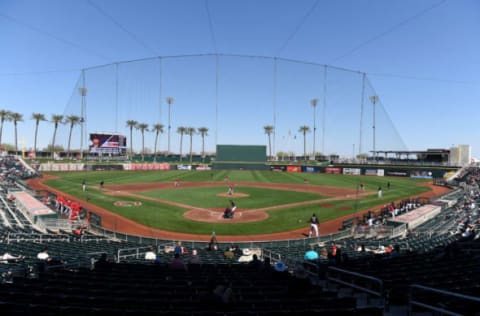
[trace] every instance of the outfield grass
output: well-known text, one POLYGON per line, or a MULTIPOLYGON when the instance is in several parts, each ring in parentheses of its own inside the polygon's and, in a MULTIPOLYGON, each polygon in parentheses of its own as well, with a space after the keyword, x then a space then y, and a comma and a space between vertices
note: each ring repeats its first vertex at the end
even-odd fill
MULTIPOLYGON (((88 198, 89 202, 145 225, 155 228, 186 233, 208 234, 214 229, 218 234, 241 235, 280 232, 306 227, 312 213, 316 213, 321 222, 410 196, 426 192, 427 188, 417 185, 426 180, 391 177, 353 176, 301 173, 285 173, 266 171, 137 171, 133 172, 123 171, 107 172, 94 172, 50 173, 61 178, 45 181, 48 185, 84 200, 88 198), (270 218, 257 222, 249 223, 240 223, 214 224, 191 221, 182 216, 186 209, 143 199, 105 195, 103 191, 96 189, 100 181, 105 181, 105 185, 152 182, 172 182, 177 178, 185 182, 223 181, 227 175, 232 182, 254 182, 303 184, 306 179, 310 184, 352 188, 358 187, 359 183, 364 183, 367 190, 371 190, 375 193, 357 200, 327 202, 330 207, 321 207, 317 204, 267 212, 270 218), (113 204, 120 199, 124 201, 142 201, 142 207, 118 207, 113 204), (383 189, 383 198, 379 200, 375 191, 380 185, 383 189), (82 192, 81 184, 84 179, 87 183, 88 187, 87 193, 82 192), (386 183, 391 182, 391 190, 386 190, 386 183), (347 206, 349 210, 340 210, 347 206)), ((226 193, 226 187, 190 188, 181 188, 150 191, 141 194, 162 199, 200 207, 222 208, 226 206, 227 198, 218 198, 216 193, 226 193)), ((322 198, 319 194, 248 187, 239 187, 238 192, 251 195, 250 197, 235 199, 240 208, 256 208, 322 198)))
MULTIPOLYGON (((234 198, 235 202, 239 208, 247 209, 268 207, 274 205, 281 205, 291 203, 321 199, 326 197, 319 194, 302 192, 296 192, 263 188, 249 187, 237 187, 234 192, 248 195, 247 196, 234 198)), ((223 187, 177 188, 150 191, 141 193, 143 195, 164 200, 175 201, 184 204, 193 205, 205 208, 223 208, 229 205, 229 201, 232 197, 228 197, 217 196, 225 192, 225 188, 223 187)))

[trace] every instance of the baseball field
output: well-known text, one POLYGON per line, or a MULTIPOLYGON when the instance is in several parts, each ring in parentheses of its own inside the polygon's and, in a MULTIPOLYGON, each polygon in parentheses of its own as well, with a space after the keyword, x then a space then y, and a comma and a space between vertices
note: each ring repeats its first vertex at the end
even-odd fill
POLYGON ((315 212, 321 223, 340 217, 371 209, 377 209, 382 205, 408 197, 421 195, 430 190, 428 180, 393 177, 353 176, 315 173, 292 173, 265 171, 180 171, 103 171, 47 173, 42 181, 57 192, 62 192, 74 198, 153 229, 188 234, 209 235, 213 230, 219 235, 242 236, 277 233, 302 229, 307 227, 310 216, 315 212), (224 219, 222 215, 225 208, 230 205, 230 199, 238 206, 233 219, 224 219), (86 191, 81 190, 83 180, 87 183, 86 191), (382 188, 382 198, 378 197, 378 188, 382 188), (230 186, 234 189, 232 194, 226 194, 230 186), (364 190, 359 190, 360 184, 364 185, 364 190))

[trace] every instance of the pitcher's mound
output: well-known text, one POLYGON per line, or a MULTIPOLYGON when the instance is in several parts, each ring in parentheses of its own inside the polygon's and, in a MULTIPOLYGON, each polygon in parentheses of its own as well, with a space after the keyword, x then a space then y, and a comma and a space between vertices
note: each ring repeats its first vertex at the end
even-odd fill
POLYGON ((248 197, 249 195, 250 194, 238 193, 229 194, 227 193, 221 193, 217 194, 217 196, 222 197, 236 198, 243 197, 248 197))
POLYGON ((268 218, 268 214, 266 212, 258 210, 244 210, 238 209, 235 211, 235 215, 233 219, 227 219, 223 218, 224 209, 193 209, 184 213, 184 217, 196 221, 214 223, 235 223, 254 222, 266 219, 268 218))

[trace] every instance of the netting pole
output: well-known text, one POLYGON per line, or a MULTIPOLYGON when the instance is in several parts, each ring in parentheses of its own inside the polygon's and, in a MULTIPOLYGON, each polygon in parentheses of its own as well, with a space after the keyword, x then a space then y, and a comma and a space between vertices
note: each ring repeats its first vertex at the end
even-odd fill
POLYGON ((326 105, 327 83, 327 65, 325 65, 324 68, 324 79, 323 96, 322 125, 322 153, 324 156, 326 155, 325 150, 325 144, 326 116, 326 105))
POLYGON ((316 148, 315 150, 316 140, 316 129, 317 131, 316 122, 316 108, 318 104, 318 99, 315 98, 310 101, 310 102, 313 108, 314 113, 313 118, 314 118, 313 123, 313 145, 312 154, 314 161, 315 159, 315 154, 316 148))
POLYGON ((216 57, 215 64, 215 68, 216 66, 215 73, 215 146, 219 145, 218 144, 218 96, 219 76, 219 55, 215 53, 215 59, 216 57))
POLYGON ((362 152, 362 139, 363 121, 364 104, 365 86, 365 79, 366 75, 367 74, 363 73, 362 80, 362 87, 361 100, 360 119, 360 128, 359 137, 360 135, 359 144, 359 154, 363 153, 362 152))
POLYGON ((82 86, 79 90, 81 91, 79 91, 81 95, 81 128, 80 151, 81 159, 83 159, 83 148, 84 136, 86 140, 86 135, 83 133, 86 133, 86 128, 84 128, 84 127, 86 120, 86 99, 87 89, 85 86, 85 71, 86 70, 82 69, 82 86))
POLYGON ((275 156, 276 133, 276 103, 277 83, 277 59, 275 56, 274 58, 273 80, 273 93, 272 97, 273 109, 273 151, 272 151, 270 159, 273 159, 273 156, 275 156))
POLYGON ((163 122, 162 121, 162 82, 162 59, 163 58, 159 57, 159 94, 158 98, 159 102, 158 106, 159 108, 159 123, 163 122))
POLYGON ((119 64, 117 63, 115 63, 115 132, 118 132, 118 101, 119 83, 118 70, 119 64))
POLYGON ((166 101, 168 105, 168 147, 167 156, 169 156, 171 152, 171 106, 174 102, 174 98, 172 97, 168 97, 167 96, 166 101))
POLYGON ((376 102, 377 104, 379 100, 378 96, 374 95, 372 95, 371 97, 370 95, 370 100, 373 106, 373 122, 372 126, 373 132, 373 152, 374 160, 375 162, 377 158, 376 157, 376 102))

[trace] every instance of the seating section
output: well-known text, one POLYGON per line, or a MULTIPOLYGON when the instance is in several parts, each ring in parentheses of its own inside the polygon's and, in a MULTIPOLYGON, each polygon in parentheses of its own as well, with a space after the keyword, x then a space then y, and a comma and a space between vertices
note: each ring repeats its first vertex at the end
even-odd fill
POLYGON ((15 278, 11 284, 0 284, 0 311, 9 315, 21 314, 50 315, 86 315, 103 313, 121 315, 273 315, 304 312, 326 315, 340 314, 345 315, 356 315, 357 310, 354 297, 338 297, 337 293, 324 291, 305 280, 288 275, 276 276, 274 269, 244 265, 204 265, 196 267, 190 266, 189 271, 181 271, 171 268, 167 265, 148 265, 114 264, 96 270, 81 269, 73 271, 67 270, 59 270, 43 273, 37 278, 15 278))

